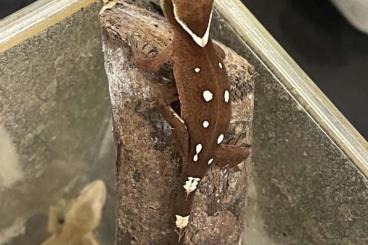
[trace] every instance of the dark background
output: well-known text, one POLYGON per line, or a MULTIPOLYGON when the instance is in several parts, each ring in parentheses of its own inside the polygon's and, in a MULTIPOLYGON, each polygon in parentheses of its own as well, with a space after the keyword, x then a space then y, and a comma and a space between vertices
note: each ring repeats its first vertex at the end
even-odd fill
POLYGON ((33 2, 35 2, 35 0, 0 0, 0 19, 22 8, 28 5, 33 2))
POLYGON ((355 30, 328 0, 243 0, 243 2, 274 37, 332 101, 337 107, 350 121, 367 140, 368 137, 368 35, 355 30))
MULTIPOLYGON (((367 108, 368 101, 367 97, 368 91, 368 36, 354 29, 335 8, 329 1, 325 0, 243 0, 244 3, 275 38, 288 52, 350 121, 367 140, 368 138, 368 117, 367 108)), ((0 18, 5 16, 29 4, 35 0, 0 0, 0 18)))

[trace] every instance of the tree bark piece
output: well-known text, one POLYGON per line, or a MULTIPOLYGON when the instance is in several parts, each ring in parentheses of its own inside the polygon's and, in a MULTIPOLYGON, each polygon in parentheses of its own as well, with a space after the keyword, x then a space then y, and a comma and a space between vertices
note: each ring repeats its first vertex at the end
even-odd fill
MULTIPOLYGON (((114 133, 118 150, 117 167, 117 192, 118 196, 117 225, 117 244, 167 244, 170 232, 173 232, 172 205, 181 168, 181 159, 176 148, 172 130, 153 105, 154 95, 148 84, 157 82, 157 78, 151 74, 145 74, 135 67, 131 54, 130 45, 137 45, 145 55, 155 55, 171 42, 172 34, 163 17, 134 4, 119 3, 110 9, 106 9, 100 16, 103 32, 103 39, 106 71, 108 76, 114 123, 114 133)), ((235 168, 226 170, 213 167, 202 181, 194 201, 193 211, 186 237, 186 244, 242 244, 245 225, 245 214, 247 181, 250 173, 251 162, 250 158, 235 168)), ((253 116, 253 68, 247 61, 229 49, 222 46, 226 54, 225 65, 232 83, 233 115, 230 127, 226 135, 225 143, 232 142, 251 144, 251 127, 253 116)))

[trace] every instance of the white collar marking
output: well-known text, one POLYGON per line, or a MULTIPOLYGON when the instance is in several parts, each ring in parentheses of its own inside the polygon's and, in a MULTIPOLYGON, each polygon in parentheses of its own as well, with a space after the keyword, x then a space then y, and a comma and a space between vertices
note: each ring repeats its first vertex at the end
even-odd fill
POLYGON ((176 9, 175 4, 173 4, 174 10, 174 16, 176 20, 185 31, 192 37, 196 44, 203 48, 204 47, 207 45, 209 38, 210 25, 211 23, 213 10, 211 10, 211 11, 207 28, 205 34, 201 37, 197 36, 187 25, 187 24, 178 17, 176 9))

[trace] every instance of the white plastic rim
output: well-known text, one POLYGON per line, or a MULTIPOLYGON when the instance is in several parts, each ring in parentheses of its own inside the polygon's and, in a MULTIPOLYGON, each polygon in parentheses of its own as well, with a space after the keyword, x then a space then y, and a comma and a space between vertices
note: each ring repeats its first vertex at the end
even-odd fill
POLYGON ((36 35, 41 32, 77 12, 81 9, 97 1, 98 0, 39 0, 1 20, 0 21, 0 53, 5 51, 31 37, 36 35))

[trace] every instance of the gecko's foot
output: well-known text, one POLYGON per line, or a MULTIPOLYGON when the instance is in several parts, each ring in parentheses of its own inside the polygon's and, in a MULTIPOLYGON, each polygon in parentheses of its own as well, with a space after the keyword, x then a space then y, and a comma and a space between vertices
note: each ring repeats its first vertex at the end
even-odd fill
POLYGON ((150 102, 152 108, 156 107, 169 106, 179 101, 179 98, 176 86, 169 86, 164 84, 156 83, 150 83, 149 85, 152 90, 153 98, 150 102))
POLYGON ((131 49, 133 58, 143 59, 147 59, 148 60, 154 58, 159 52, 159 50, 155 47, 149 44, 137 41, 140 39, 138 33, 132 33, 128 38, 128 42, 131 49))
POLYGON ((137 33, 132 33, 128 38, 128 42, 131 50, 132 60, 137 67, 142 70, 147 70, 147 67, 154 56, 158 54, 158 50, 150 45, 142 43, 138 41, 139 38, 137 33))
POLYGON ((128 38, 129 45, 131 49, 132 59, 136 66, 141 70, 148 72, 155 73, 160 76, 168 77, 169 79, 173 79, 172 72, 172 63, 170 58, 171 56, 171 46, 166 47, 162 50, 160 50, 156 47, 144 42, 139 42, 140 38, 138 33, 132 33, 128 38))
POLYGON ((165 105, 170 105, 178 101, 179 99, 178 91, 177 90, 176 86, 170 85, 168 85, 157 83, 151 85, 155 93, 165 105))

